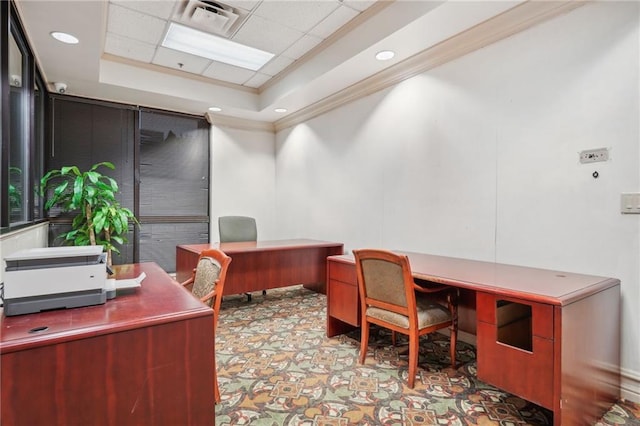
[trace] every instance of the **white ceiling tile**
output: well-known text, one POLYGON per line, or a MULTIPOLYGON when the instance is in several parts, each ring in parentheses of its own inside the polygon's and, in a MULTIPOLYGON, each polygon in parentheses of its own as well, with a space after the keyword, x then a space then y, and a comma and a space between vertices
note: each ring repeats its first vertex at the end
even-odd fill
POLYGON ((144 42, 156 44, 160 42, 164 32, 166 24, 164 20, 148 15, 112 4, 109 8, 109 16, 108 20, 107 31, 113 33, 144 42))
POLYGON ((323 39, 315 36, 309 35, 305 35, 282 53, 283 56, 294 59, 298 59, 299 58, 317 45, 323 41, 323 39))
POLYGON ((261 2, 261 0, 225 0, 221 2, 221 3, 237 8, 243 9, 247 11, 251 11, 257 4, 261 2))
POLYGON ((325 0, 315 1, 264 1, 255 9, 254 14, 304 32, 308 31, 339 7, 340 3, 336 1, 325 0))
POLYGON ((212 62, 208 59, 166 48, 159 46, 152 62, 154 64, 179 70, 196 74, 201 74, 209 65, 212 62))
POLYGON ((159 46, 165 33, 168 23, 165 19, 170 19, 181 13, 180 5, 189 0, 109 0, 107 31, 105 42, 105 52, 141 62, 150 63, 200 75, 217 80, 258 88, 322 42, 327 37, 375 2, 370 0, 222 0, 218 3, 238 9, 242 16, 249 15, 231 39, 237 42, 273 53, 277 55, 257 73, 251 71, 159 46))
POLYGON ((215 79, 237 84, 242 84, 251 78, 256 73, 253 71, 215 61, 213 61, 203 73, 204 76, 215 79))
POLYGON ((273 59, 264 66, 259 70, 262 73, 269 75, 274 76, 283 70, 294 62, 294 60, 283 56, 278 56, 273 59))
POLYGON ((142 1, 136 0, 111 0, 110 3, 114 4, 150 15, 164 19, 168 19, 172 14, 176 4, 176 1, 164 0, 146 0, 142 1))
POLYGON ((259 73, 256 73, 253 77, 243 84, 246 86, 254 88, 259 88, 269 80, 271 79, 271 76, 259 73))
POLYGON ((323 38, 327 38, 337 30, 359 14, 357 11, 344 6, 341 6, 330 15, 316 26, 309 31, 310 34, 323 38))
POLYGON ((276 54, 280 53, 289 47, 304 35, 302 32, 286 27, 277 23, 258 16, 251 15, 233 38, 234 41, 276 54))
POLYGON ((107 33, 105 41, 105 52, 111 54, 127 58, 146 63, 150 63, 155 53, 156 47, 154 44, 150 44, 128 38, 117 34, 107 33))
POLYGON ((371 6, 376 3, 376 0, 342 0, 344 5, 352 8, 362 12, 371 6))

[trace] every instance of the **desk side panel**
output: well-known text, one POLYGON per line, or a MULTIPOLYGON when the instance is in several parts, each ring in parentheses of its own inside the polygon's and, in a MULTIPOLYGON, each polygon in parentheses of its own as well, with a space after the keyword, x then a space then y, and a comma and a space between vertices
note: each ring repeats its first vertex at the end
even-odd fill
POLYGON ((176 246, 176 281, 182 283, 191 277, 193 269, 196 267, 198 260, 200 251, 191 249, 190 246, 176 246))
POLYGON ((620 395, 620 285, 602 291, 556 310, 561 317, 561 381, 560 398, 562 402, 560 425, 577 424, 594 424, 616 401, 620 395))
POLYGON ((175 322, 3 354, 1 383, 2 423, 7 425, 64 424, 118 425, 139 424, 214 424, 213 375, 213 317, 209 315, 175 322))
POLYGON ((328 257, 327 262, 326 290, 327 294, 327 337, 332 337, 339 334, 343 334, 355 328, 360 326, 361 315, 360 302, 355 266, 353 263, 343 261, 340 256, 328 257))

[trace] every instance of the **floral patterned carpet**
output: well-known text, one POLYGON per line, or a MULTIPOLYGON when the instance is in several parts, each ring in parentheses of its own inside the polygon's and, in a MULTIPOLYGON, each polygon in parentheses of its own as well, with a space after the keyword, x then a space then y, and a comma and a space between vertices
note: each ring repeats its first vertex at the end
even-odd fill
MULTIPOLYGON (((255 294, 250 303, 244 295, 224 297, 216 337, 218 376, 222 401, 216 407, 216 425, 312 426, 349 425, 553 425, 552 412, 476 380, 475 347, 460 341, 457 346, 458 368, 452 371, 448 354, 448 337, 435 333, 421 338, 418 376, 414 390, 406 386, 408 348, 400 336, 395 347, 391 345, 390 333, 381 328, 372 328, 368 355, 364 365, 358 365, 359 332, 330 338, 325 337, 326 311, 326 297, 298 286, 285 289, 271 290, 264 296, 255 294)), ((640 425, 640 406, 619 401, 596 425, 640 425)))

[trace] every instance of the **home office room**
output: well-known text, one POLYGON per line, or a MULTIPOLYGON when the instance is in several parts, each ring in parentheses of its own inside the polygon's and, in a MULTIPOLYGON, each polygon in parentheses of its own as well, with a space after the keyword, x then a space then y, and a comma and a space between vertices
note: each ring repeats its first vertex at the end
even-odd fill
POLYGON ((464 424, 599 425, 640 424, 640 220, 640 4, 633 2, 240 1, 120 1, 38 2, 1 2, 2 138, 2 280, 3 290, 1 386, 2 424, 464 424), (68 166, 103 174, 105 183, 118 182, 108 203, 132 212, 109 261, 85 239, 61 244, 77 212, 47 205, 61 179, 44 186, 46 173, 68 166), (261 64, 227 63, 208 52, 182 51, 171 35, 192 30, 206 46, 222 39, 266 52, 261 64), (62 269, 52 252, 73 263, 76 253, 102 273, 92 300, 64 297, 77 276, 62 269), (223 218, 250 218, 251 232, 227 238, 223 218), (75 36, 77 44, 64 44, 51 37, 58 30, 75 36), (406 290, 403 312, 392 284, 406 290), (376 303, 374 284, 380 284, 387 299, 376 303))

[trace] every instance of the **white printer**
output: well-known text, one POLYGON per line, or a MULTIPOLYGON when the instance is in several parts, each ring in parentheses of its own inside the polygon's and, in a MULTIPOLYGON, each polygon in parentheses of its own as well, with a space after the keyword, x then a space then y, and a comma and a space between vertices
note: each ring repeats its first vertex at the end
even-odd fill
POLYGON ((106 300, 106 285, 107 273, 106 256, 101 245, 96 246, 70 246, 39 248, 22 250, 5 257, 5 276, 3 296, 5 314, 9 316, 62 308, 69 308, 103 304, 106 300))

